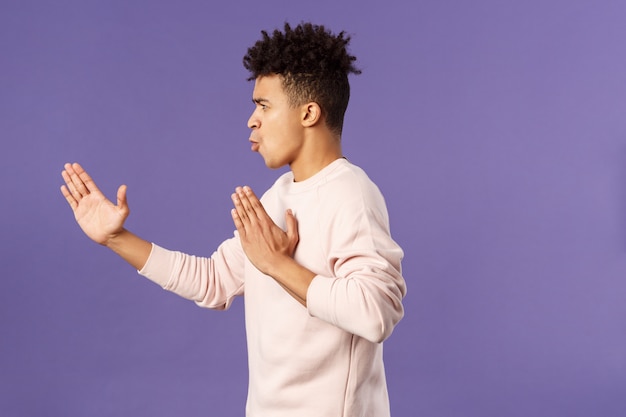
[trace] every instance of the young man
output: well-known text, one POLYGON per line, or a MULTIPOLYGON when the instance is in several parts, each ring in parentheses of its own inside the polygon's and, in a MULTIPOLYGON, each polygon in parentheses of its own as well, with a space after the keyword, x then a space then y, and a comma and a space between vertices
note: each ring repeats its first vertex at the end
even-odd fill
POLYGON ((343 158, 340 143, 343 120, 349 97, 348 73, 359 73, 346 49, 350 39, 342 33, 334 35, 322 26, 303 24, 293 28, 285 24, 284 32, 262 33, 263 37, 246 53, 244 64, 255 81, 253 100, 256 107, 248 122, 252 150, 260 154, 270 169, 289 165, 291 170, 279 178, 260 200, 249 187, 237 187, 232 196, 235 236, 221 244, 210 258, 200 258, 164 249, 140 238, 122 227, 129 213, 125 186, 119 187, 116 205, 106 199, 79 164, 66 164, 62 175, 65 181, 62 192, 74 212, 78 224, 91 239, 113 250, 148 278, 165 288, 208 308, 227 309, 236 296, 244 296, 250 374, 246 415, 253 417, 359 416, 382 417, 390 415, 381 346, 403 315, 402 299, 407 291, 401 272, 402 250, 390 237, 388 216, 383 196, 362 170, 343 158))

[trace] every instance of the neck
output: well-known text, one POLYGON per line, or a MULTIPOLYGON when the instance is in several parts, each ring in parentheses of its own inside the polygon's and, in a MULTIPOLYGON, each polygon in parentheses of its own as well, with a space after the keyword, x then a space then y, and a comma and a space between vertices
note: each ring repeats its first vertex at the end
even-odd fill
POLYGON ((301 157, 291 163, 290 166, 296 182, 303 181, 311 177, 336 160, 343 157, 341 146, 340 138, 333 135, 328 135, 325 137, 313 137, 309 138, 301 155, 301 157))

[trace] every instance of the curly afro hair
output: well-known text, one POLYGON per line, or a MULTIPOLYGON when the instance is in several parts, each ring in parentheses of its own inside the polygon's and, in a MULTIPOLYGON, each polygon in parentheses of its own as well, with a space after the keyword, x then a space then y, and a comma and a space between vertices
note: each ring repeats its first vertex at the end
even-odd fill
POLYGON ((312 101, 318 104, 326 118, 326 124, 332 131, 340 135, 342 130, 344 116, 351 93, 347 75, 351 73, 358 74, 362 72, 353 65, 357 58, 347 53, 347 46, 351 38, 343 31, 335 36, 323 26, 309 23, 303 23, 294 28, 285 22, 284 32, 276 30, 271 34, 262 30, 262 39, 258 41, 249 49, 243 59, 243 65, 251 74, 248 80, 253 80, 259 77, 274 74, 282 76, 282 84, 292 106, 298 106, 312 101))

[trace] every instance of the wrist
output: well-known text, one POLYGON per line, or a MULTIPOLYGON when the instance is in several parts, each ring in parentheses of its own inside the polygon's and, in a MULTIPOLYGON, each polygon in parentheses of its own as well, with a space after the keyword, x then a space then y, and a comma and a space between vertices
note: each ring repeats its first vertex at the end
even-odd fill
POLYGON ((288 275, 290 270, 292 270, 300 265, 291 257, 287 255, 280 255, 271 260, 266 265, 264 273, 280 281, 280 280, 284 279, 285 275, 288 275))
POLYGON ((293 295, 304 305, 306 305, 306 297, 309 285, 315 277, 315 273, 300 264, 292 257, 286 256, 272 263, 268 275, 270 276, 293 295))
POLYGON ((114 249, 117 245, 118 247, 120 243, 124 238, 124 235, 126 235, 130 232, 123 228, 119 231, 108 235, 108 236, 105 241, 101 243, 104 246, 110 249, 114 249))
POLYGON ((125 229, 121 229, 119 232, 110 235, 105 244, 106 247, 116 253, 138 270, 142 269, 149 257, 152 250, 152 244, 149 242, 137 236, 125 229))

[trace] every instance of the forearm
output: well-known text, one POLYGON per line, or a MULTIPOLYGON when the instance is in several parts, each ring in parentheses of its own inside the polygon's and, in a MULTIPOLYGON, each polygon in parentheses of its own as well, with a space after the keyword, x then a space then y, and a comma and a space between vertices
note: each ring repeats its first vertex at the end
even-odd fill
POLYGON ((308 289, 312 281, 316 274, 299 264, 292 257, 285 257, 279 261, 272 264, 272 268, 267 273, 272 277, 293 297, 306 307, 306 298, 308 289))
POLYGON ((150 255, 144 266, 138 272, 164 289, 195 302, 202 307, 223 310, 228 308, 236 296, 244 294, 244 257, 237 239, 229 239, 221 244, 211 257, 199 257, 163 248, 155 244, 152 244, 150 255))
POLYGON ((125 229, 123 229, 120 233, 112 237, 106 242, 105 246, 109 248, 136 269, 141 270, 146 263, 150 255, 152 248, 152 244, 125 229))

